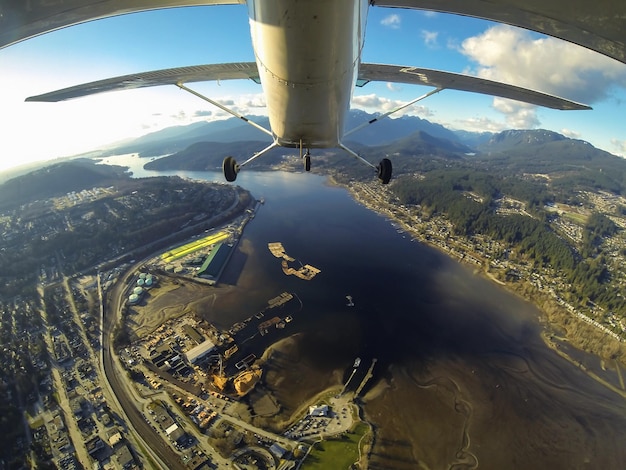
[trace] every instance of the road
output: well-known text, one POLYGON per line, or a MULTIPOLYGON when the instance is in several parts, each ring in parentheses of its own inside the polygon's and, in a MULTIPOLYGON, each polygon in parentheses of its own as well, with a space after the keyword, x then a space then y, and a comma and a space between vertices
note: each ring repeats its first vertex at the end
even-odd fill
POLYGON ((226 414, 222 414, 221 418, 223 421, 227 421, 249 431, 265 438, 272 441, 277 442, 282 446, 286 448, 291 449, 295 448, 296 443, 285 437, 257 427, 231 415, 226 414))
POLYGON ((130 423, 146 444, 166 465, 168 469, 184 470, 185 468, 178 455, 169 444, 163 441, 155 429, 146 421, 144 416, 137 408, 133 399, 130 395, 125 383, 127 376, 125 372, 120 373, 115 363, 112 341, 113 332, 120 306, 120 300, 123 296, 130 274, 127 274, 126 278, 118 283, 111 291, 111 301, 109 306, 105 305, 103 331, 103 371, 109 383, 111 388, 130 423))
MULTIPOLYGON (((222 212, 210 218, 175 231, 154 241, 149 242, 106 261, 100 262, 96 265, 86 268, 74 275, 77 277, 94 271, 101 270, 120 265, 128 260, 148 254, 148 258, 156 251, 164 249, 171 244, 176 245, 192 236, 202 232, 204 229, 211 229, 216 227, 216 223, 226 218, 234 219, 236 215, 231 213, 238 206, 241 201, 238 192, 235 191, 235 198, 232 204, 222 212)), ((245 208, 241 208, 241 213, 243 213, 245 208)))
POLYGON ((88 468, 91 462, 84 444, 84 440, 75 420, 72 412, 64 382, 61 375, 62 367, 57 363, 56 356, 54 352, 53 341, 51 331, 44 299, 44 289, 39 285, 37 288, 43 308, 41 310, 42 321, 46 329, 44 338, 50 357, 51 375, 58 399, 58 403, 63 415, 63 420, 65 424, 76 454, 77 459, 83 467, 88 468))

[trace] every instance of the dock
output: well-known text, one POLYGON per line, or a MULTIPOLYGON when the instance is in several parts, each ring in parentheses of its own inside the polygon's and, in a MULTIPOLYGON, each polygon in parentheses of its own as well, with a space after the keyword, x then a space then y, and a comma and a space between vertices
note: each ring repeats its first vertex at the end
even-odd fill
POLYGON ((360 357, 357 357, 354 362, 353 367, 353 369, 349 377, 338 396, 342 396, 346 392, 347 388, 354 376, 358 369, 360 365, 361 361, 360 357))
POLYGON ((312 266, 307 264, 296 270, 288 265, 286 260, 282 260, 281 264, 284 274, 289 275, 293 275, 301 279, 310 280, 318 274, 320 270, 312 266))
POLYGON ((338 396, 342 396, 345 393, 348 386, 358 369, 356 368, 354 368, 351 373, 351 374, 346 382, 343 387, 341 391, 338 396))
POLYGON ((268 243, 268 247, 270 251, 275 257, 284 259, 286 261, 291 262, 295 261, 295 259, 290 257, 286 254, 285 250, 281 242, 271 242, 273 243, 268 243))
POLYGON ((295 262, 296 259, 288 256, 281 242, 272 242, 267 244, 271 253, 277 258, 282 259, 281 266, 285 275, 293 275, 304 280, 310 280, 322 271, 321 270, 309 264, 303 265, 300 263, 301 266, 298 270, 292 267, 287 263, 295 262))
POLYGON ((377 358, 374 358, 365 376, 361 382, 359 386, 355 392, 355 398, 359 395, 366 384, 373 376, 373 370, 377 362, 377 358))

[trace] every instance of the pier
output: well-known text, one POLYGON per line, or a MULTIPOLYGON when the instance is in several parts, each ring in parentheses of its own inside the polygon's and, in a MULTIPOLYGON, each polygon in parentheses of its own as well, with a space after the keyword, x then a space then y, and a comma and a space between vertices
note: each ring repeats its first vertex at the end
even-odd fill
POLYGON ((348 386, 356 372, 358 368, 354 367, 352 372, 341 391, 339 394, 339 396, 341 396, 345 393, 348 386))
POLYGON ((365 376, 361 382, 359 386, 355 392, 355 398, 360 394, 362 390, 365 386, 369 379, 373 377, 373 370, 377 362, 377 358, 374 358, 365 376))

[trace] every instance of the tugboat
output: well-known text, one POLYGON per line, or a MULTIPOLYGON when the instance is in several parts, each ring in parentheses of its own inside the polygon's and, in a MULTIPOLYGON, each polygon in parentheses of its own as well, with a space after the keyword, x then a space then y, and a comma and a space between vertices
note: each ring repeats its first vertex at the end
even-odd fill
POLYGON ((352 296, 348 295, 346 295, 347 303, 346 305, 349 307, 354 307, 355 304, 354 304, 352 296))

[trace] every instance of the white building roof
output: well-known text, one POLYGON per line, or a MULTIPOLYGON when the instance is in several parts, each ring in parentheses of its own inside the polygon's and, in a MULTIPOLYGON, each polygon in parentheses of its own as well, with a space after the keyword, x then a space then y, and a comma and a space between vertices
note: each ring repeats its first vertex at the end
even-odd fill
POLYGON ((177 424, 173 424, 165 430, 167 435, 170 435, 178 429, 178 425, 177 424))
POLYGON ((211 340, 206 340, 195 347, 187 351, 186 355, 187 359, 190 363, 194 363, 209 353, 215 348, 215 344, 211 340))
POLYGON ((329 406, 327 405, 322 405, 318 406, 310 406, 309 409, 309 415, 314 416, 324 416, 328 415, 329 411, 329 406))

